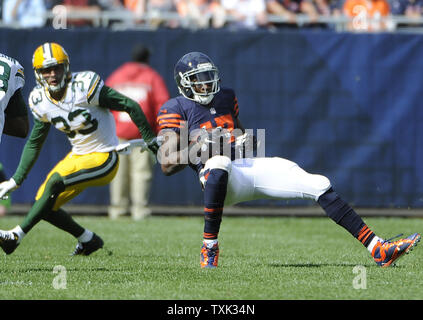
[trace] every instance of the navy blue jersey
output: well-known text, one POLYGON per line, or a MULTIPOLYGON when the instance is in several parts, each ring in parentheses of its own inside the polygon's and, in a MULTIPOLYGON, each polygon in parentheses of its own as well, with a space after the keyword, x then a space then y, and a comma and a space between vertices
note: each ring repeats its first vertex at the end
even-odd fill
MULTIPOLYGON (((238 106, 237 99, 233 90, 228 88, 221 88, 209 105, 205 106, 181 96, 171 99, 164 104, 159 111, 157 119, 158 125, 160 130, 167 129, 171 129, 180 134, 181 130, 186 129, 189 135, 193 130, 202 128, 206 129, 210 129, 219 127, 224 128, 231 132, 233 129, 237 128, 238 106)), ((190 164, 192 168, 198 171, 202 168, 201 164, 196 165, 190 164)), ((234 148, 233 142, 231 147, 234 148)))

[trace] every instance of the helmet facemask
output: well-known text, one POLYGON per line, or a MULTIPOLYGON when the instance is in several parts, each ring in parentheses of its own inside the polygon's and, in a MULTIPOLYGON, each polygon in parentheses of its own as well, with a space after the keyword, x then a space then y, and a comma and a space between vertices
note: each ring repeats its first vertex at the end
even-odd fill
POLYGON ((215 94, 217 94, 220 90, 218 70, 213 64, 208 62, 206 63, 198 64, 196 68, 188 71, 184 73, 179 72, 180 82, 179 92, 187 99, 192 100, 201 104, 206 105, 210 103, 213 99, 215 94))
POLYGON ((57 63, 55 62, 51 64, 46 64, 46 66, 42 68, 35 69, 35 73, 36 79, 40 84, 49 90, 49 92, 55 93, 61 90, 66 86, 70 76, 70 71, 69 64, 65 62, 63 63, 57 63), (47 80, 43 78, 42 71, 44 69, 49 68, 55 66, 59 66, 57 65, 62 65, 63 67, 63 74, 57 85, 50 85, 47 80))

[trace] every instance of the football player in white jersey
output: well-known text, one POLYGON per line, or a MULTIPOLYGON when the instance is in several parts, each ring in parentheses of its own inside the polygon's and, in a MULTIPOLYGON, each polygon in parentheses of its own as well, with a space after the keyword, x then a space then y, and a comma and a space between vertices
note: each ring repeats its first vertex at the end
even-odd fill
POLYGON ((18 61, 12 58, 0 53, 0 143, 1 139, 2 133, 17 137, 25 138, 28 134, 29 126, 26 104, 21 93, 21 88, 25 85, 24 69, 18 61))
POLYGON ((6 254, 11 254, 34 225, 42 219, 71 234, 78 240, 74 255, 88 255, 103 247, 103 241, 99 236, 75 222, 61 207, 88 187, 108 184, 114 177, 118 168, 119 159, 116 150, 119 141, 116 136, 114 119, 109 109, 127 112, 139 129, 150 150, 156 154, 158 148, 155 135, 151 129, 140 107, 136 102, 106 86, 97 74, 91 71, 71 73, 69 56, 58 43, 45 43, 36 49, 33 56, 33 67, 38 84, 32 91, 29 97, 29 105, 34 117, 34 125, 29 138, 23 150, 18 168, 12 178, 0 185, 0 198, 21 185, 37 159, 51 126, 65 133, 73 149, 49 173, 37 193, 34 204, 22 222, 12 230, 0 231, 0 245, 6 254))

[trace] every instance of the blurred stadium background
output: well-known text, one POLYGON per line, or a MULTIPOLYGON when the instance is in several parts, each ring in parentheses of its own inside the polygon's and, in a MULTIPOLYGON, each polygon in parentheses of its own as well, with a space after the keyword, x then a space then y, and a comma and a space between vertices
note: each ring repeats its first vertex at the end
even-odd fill
MULTIPOLYGON (((120 65, 129 60, 132 46, 140 42, 154 49, 150 63, 164 78, 172 96, 178 95, 173 78, 174 63, 188 51, 201 51, 209 55, 220 69, 222 85, 234 88, 238 96, 241 117, 246 128, 266 129, 266 155, 284 157, 296 162, 309 172, 320 173, 330 178, 337 191, 364 215, 382 215, 423 216, 423 112, 421 96, 423 79, 423 20, 418 16, 411 17, 401 13, 377 17, 367 22, 386 22, 387 27, 363 28, 362 20, 358 21, 358 29, 350 28, 355 18, 342 14, 342 6, 339 14, 319 14, 315 20, 303 13, 296 14, 296 23, 288 23, 287 18, 266 12, 266 24, 241 25, 233 14, 227 10, 223 25, 218 28, 213 27, 209 13, 199 17, 184 16, 177 12, 132 12, 123 7, 118 10, 72 11, 50 5, 42 12, 42 25, 28 27, 16 21, 2 20, 0 30, 0 51, 18 59, 25 68, 26 82, 23 94, 27 97, 35 82, 31 61, 35 48, 48 40, 62 44, 70 56, 72 71, 93 70, 105 79, 120 65), (86 22, 74 24, 76 18, 86 22)), ((201 214, 202 192, 193 172, 188 169, 172 177, 165 177, 156 165, 150 202, 154 214, 201 214)), ((65 136, 56 130, 51 130, 38 161, 21 188, 14 192, 11 213, 25 213, 32 203, 36 191, 47 173, 70 149, 65 136)), ((227 215, 320 215, 324 212, 312 202, 260 200, 225 209, 227 215)), ((105 215, 109 201, 108 187, 88 189, 66 206, 71 213, 105 215)), ((14 174, 25 141, 3 135, 0 147, 0 160, 8 176, 14 174)))

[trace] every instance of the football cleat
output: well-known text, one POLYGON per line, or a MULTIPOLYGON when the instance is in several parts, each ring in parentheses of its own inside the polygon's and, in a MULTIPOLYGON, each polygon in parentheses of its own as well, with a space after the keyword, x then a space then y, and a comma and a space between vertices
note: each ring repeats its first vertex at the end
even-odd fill
POLYGON ((86 242, 78 242, 74 251, 71 255, 83 255, 87 256, 101 248, 102 248, 104 243, 102 239, 94 233, 92 238, 90 241, 86 242))
POLYGON ((421 240, 421 236, 419 233, 415 233, 409 236, 409 237, 392 242, 390 240, 380 241, 376 244, 372 251, 372 256, 377 265, 383 267, 387 267, 394 264, 393 263, 405 254, 408 254, 417 244, 421 240))
POLYGON ((218 242, 207 244, 204 241, 201 250, 201 268, 216 268, 218 264, 219 251, 219 247, 218 242))
POLYGON ((0 245, 4 252, 9 255, 10 254, 14 252, 14 251, 17 247, 19 245, 18 240, 19 239, 17 234, 10 231, 0 231, 0 245))

